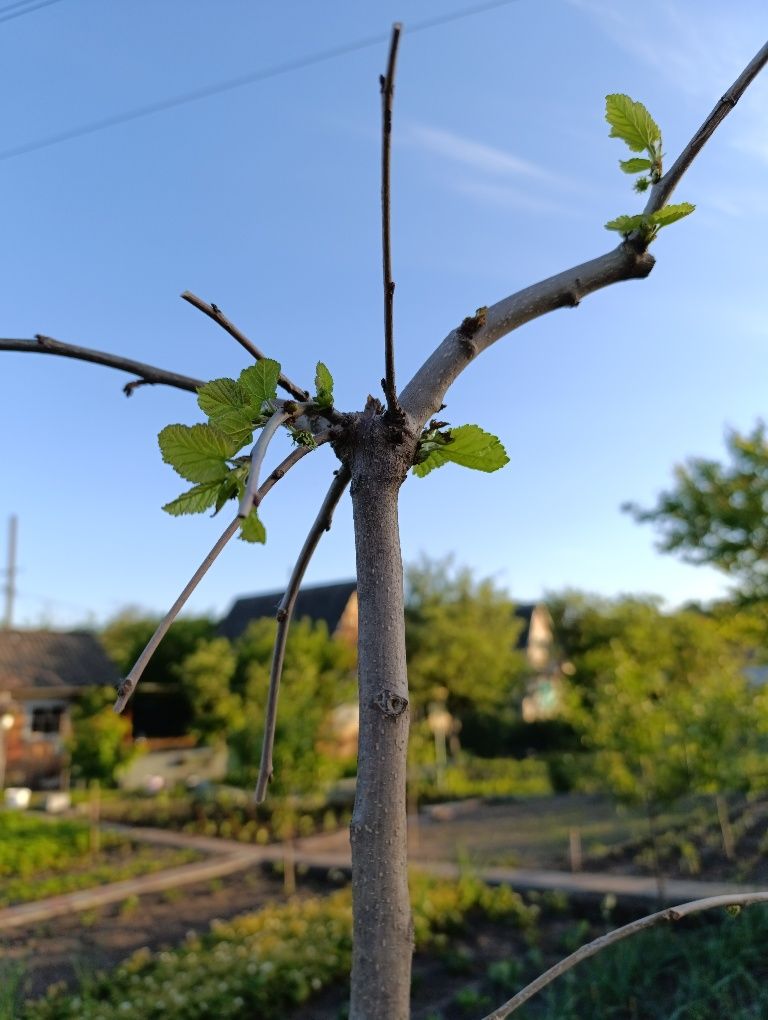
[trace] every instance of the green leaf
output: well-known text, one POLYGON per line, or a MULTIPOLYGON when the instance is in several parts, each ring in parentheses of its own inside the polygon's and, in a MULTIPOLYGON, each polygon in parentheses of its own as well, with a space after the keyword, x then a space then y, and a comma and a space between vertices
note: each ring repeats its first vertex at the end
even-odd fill
POLYGON ((211 425, 197 424, 191 427, 179 424, 173 424, 165 427, 159 434, 158 439, 164 461, 172 466, 181 476, 189 481, 201 483, 222 480, 229 470, 225 460, 234 454, 238 448, 233 444, 233 440, 211 425))
POLYGON ((200 513, 206 510, 216 502, 218 493, 221 483, 214 481, 195 486, 164 506, 163 510, 172 515, 178 515, 200 513))
POLYGON ((248 542, 265 544, 266 540, 266 530, 263 524, 258 517, 255 509, 241 523, 240 538, 248 542))
POLYGON ((691 213, 695 210, 695 205, 688 203, 681 203, 673 205, 666 205, 656 212, 651 214, 650 219, 661 228, 683 218, 691 213))
POLYGON ((331 407, 333 403, 333 378, 330 372, 323 362, 318 362, 316 367, 315 384, 316 391, 315 402, 322 407, 331 407))
POLYGON ((214 515, 220 511, 227 501, 238 496, 239 490, 237 479, 232 474, 222 482, 218 484, 218 491, 216 495, 214 509, 214 515))
POLYGON ((202 411, 212 418, 229 413, 233 410, 240 411, 250 405, 249 395, 239 383, 232 379, 224 377, 212 380, 199 388, 197 402, 202 411))
POLYGON ((257 415, 262 414, 262 406, 264 402, 276 399, 278 378, 280 373, 280 364, 272 359, 263 359, 242 371, 238 379, 239 384, 247 392, 251 408, 257 415))
POLYGON ((641 152, 645 150, 654 151, 661 140, 661 131, 643 104, 632 100, 629 96, 622 94, 606 95, 606 119, 611 126, 610 137, 618 137, 625 141, 632 151, 641 152))
POLYGON ((621 215, 605 224, 605 229, 617 231, 626 236, 636 230, 640 229, 648 224, 648 220, 643 214, 633 215, 634 216, 621 215))
POLYGON ((650 159, 640 158, 632 158, 628 160, 620 160, 619 165, 622 171, 629 174, 639 173, 651 169, 653 164, 650 159))
POLYGON ((414 465, 413 472, 418 477, 423 477, 431 471, 449 461, 472 469, 489 472, 496 471, 508 463, 509 459, 503 446, 498 438, 475 425, 465 425, 450 430, 451 442, 432 450, 422 462, 414 465))
POLYGON ((254 416, 251 412, 240 410, 229 410, 211 419, 211 424, 230 439, 235 450, 239 450, 243 446, 252 440, 254 424, 253 420, 254 416))

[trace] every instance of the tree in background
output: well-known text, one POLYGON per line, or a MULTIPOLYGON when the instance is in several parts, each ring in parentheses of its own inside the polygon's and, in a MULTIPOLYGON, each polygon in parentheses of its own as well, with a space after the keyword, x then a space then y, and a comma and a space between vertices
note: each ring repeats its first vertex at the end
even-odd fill
POLYGON ((619 799, 653 806, 669 803, 685 793, 743 789, 750 783, 748 762, 758 743, 757 703, 745 672, 750 653, 717 618, 694 610, 664 613, 656 600, 627 598, 606 601, 575 593, 550 599, 557 635, 573 667, 565 708, 585 747, 594 752, 595 772, 619 799))
MULTIPOLYGON (((203 642, 215 638, 215 623, 210 618, 187 618, 176 620, 169 629, 146 668, 145 680, 156 683, 177 683, 179 664, 203 642)), ((123 676, 129 671, 157 627, 158 617, 148 615, 139 609, 130 608, 121 612, 106 624, 99 636, 101 643, 120 671, 123 676)))
POLYGON ((693 458, 674 468, 675 484, 671 489, 662 492, 653 508, 646 510, 634 503, 625 504, 624 508, 640 522, 650 522, 658 526, 661 535, 658 545, 661 551, 679 553, 686 562, 714 566, 733 580, 736 593, 741 600, 751 602, 768 600, 768 440, 765 423, 759 420, 751 432, 744 434, 732 429, 726 433, 725 442, 729 459, 725 464, 707 458, 693 458))
POLYGON ((190 731, 206 744, 226 743, 230 735, 239 731, 244 726, 244 707, 242 698, 232 690, 232 683, 237 664, 237 658, 229 641, 224 637, 203 639, 191 653, 175 666, 174 673, 182 680, 184 693, 190 705, 191 712, 190 731))
POLYGON ((463 568, 452 570, 450 560, 434 562, 424 559, 421 563, 406 570, 406 643, 411 701, 417 719, 425 717, 431 703, 441 702, 460 723, 464 742, 480 753, 502 753, 511 728, 519 721, 519 706, 529 668, 524 654, 516 649, 522 623, 514 614, 514 604, 506 592, 499 590, 490 579, 477 581, 470 570, 463 568))
POLYGON ((109 687, 87 688, 80 696, 73 708, 71 717, 72 731, 67 743, 71 769, 75 778, 89 780, 94 779, 106 785, 114 785, 118 771, 129 763, 140 752, 130 739, 131 725, 129 720, 113 713, 114 690, 109 687))
MULTIPOLYGON (((281 684, 281 708, 276 731, 274 780, 269 790, 276 795, 307 793, 321 788, 341 773, 345 763, 323 749, 332 743, 331 712, 339 704, 355 700, 354 651, 347 643, 329 635, 325 624, 304 619, 293 625, 287 646, 281 684)), ((252 782, 257 773, 263 738, 262 720, 267 696, 276 625, 274 619, 255 620, 235 645, 236 665, 233 684, 242 701, 248 722, 233 736, 232 746, 239 760, 243 779, 252 782)))

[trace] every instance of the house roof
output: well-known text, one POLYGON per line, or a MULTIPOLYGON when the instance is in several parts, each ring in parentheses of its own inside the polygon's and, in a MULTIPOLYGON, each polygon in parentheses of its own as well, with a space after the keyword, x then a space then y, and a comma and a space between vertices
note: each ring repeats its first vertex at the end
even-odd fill
POLYGON ((119 678, 117 670, 95 637, 87 632, 55 632, 44 630, 0 630, 0 690, 13 691, 30 688, 54 689, 116 684, 119 678))
MULTIPOLYGON (((308 618, 314 622, 319 621, 325 622, 331 635, 335 632, 352 595, 356 592, 356 582, 352 580, 333 584, 309 586, 301 589, 295 603, 294 619, 308 618)), ((242 635, 251 621, 266 617, 275 617, 276 611, 284 592, 280 591, 244 597, 235 601, 229 612, 218 625, 218 633, 232 640, 242 635)))
POLYGON ((534 612, 542 603, 520 603, 515 605, 514 610, 514 616, 523 623, 517 636, 516 647, 519 649, 525 649, 529 642, 531 624, 534 612))

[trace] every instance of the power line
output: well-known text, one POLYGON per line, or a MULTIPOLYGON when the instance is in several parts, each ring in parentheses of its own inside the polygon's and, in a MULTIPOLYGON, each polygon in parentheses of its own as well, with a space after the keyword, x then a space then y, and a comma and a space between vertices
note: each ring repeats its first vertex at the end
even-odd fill
MULTIPOLYGON (((335 59, 385 42, 390 38, 387 32, 321 51, 251 72, 225 81, 202 87, 174 97, 141 106, 12 148, 0 151, 0 161, 2 161, 88 135, 207 98, 335 59)), ((418 33, 473 16, 511 5, 520 0, 492 0, 492 1, 405 26, 407 34, 418 33)), ((46 0, 48 4, 59 0, 46 0)))
POLYGON ((16 0, 18 1, 0 9, 0 23, 14 19, 43 8, 62 1, 60 0, 42 0, 36 4, 31 6, 26 6, 21 10, 16 10, 16 13, 11 13, 4 17, 2 15, 17 8, 29 2, 29 0, 16 0))

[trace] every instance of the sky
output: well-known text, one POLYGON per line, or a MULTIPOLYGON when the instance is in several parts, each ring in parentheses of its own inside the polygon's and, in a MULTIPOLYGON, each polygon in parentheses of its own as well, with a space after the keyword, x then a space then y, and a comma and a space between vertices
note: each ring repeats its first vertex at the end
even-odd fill
MULTIPOLYGON (((397 378, 402 386, 452 327, 477 308, 614 246, 604 222, 642 207, 616 162, 627 154, 603 121, 605 94, 623 91, 644 102, 662 128, 668 164, 767 37, 768 11, 763 2, 532 0, 462 6, 461 0, 246 2, 242 0, 60 0, 27 8, 2 0, 0 4, 0 164, 3 242, 0 254, 0 336, 26 339, 38 332, 205 379, 240 373, 249 356, 215 324, 178 298, 186 288, 215 303, 296 380, 310 386, 318 359, 334 372, 338 408, 359 411, 384 374, 379 207, 379 74, 384 71, 390 24, 403 21, 393 128, 393 252, 397 378), (200 90, 211 95, 85 133, 79 129, 200 90), (234 89, 214 89, 235 79, 250 79, 234 89)), ((748 429, 768 411, 765 240, 768 230, 768 77, 765 73, 720 128, 681 183, 674 200, 695 202, 696 214, 664 231, 652 247, 658 263, 648 280, 620 284, 521 328, 486 351, 450 389, 443 417, 454 425, 475 422, 500 437, 511 459, 505 470, 486 476, 450 465, 422 480, 409 477, 400 494, 404 562, 449 556, 526 601, 569 586, 601 593, 655 592, 672 604, 718 596, 728 587, 720 574, 657 553, 652 532, 620 511, 627 499, 650 506, 678 463, 691 455, 722 456, 725 428, 748 429)), ((5 559, 5 520, 19 516, 17 626, 98 624, 128 605, 163 612, 224 528, 222 517, 169 517, 160 508, 186 486, 160 458, 155 436, 166 423, 202 420, 192 395, 156 385, 122 396, 126 376, 110 369, 58 358, 0 352, 0 558, 5 559)), ((302 462, 263 503, 266 547, 232 541, 189 602, 189 612, 223 614, 236 596, 283 587, 335 467, 326 447, 302 462)), ((308 584, 345 579, 355 573, 351 513, 346 499, 307 572, 308 584)), ((287 453, 287 439, 269 454, 275 461, 287 453)))

